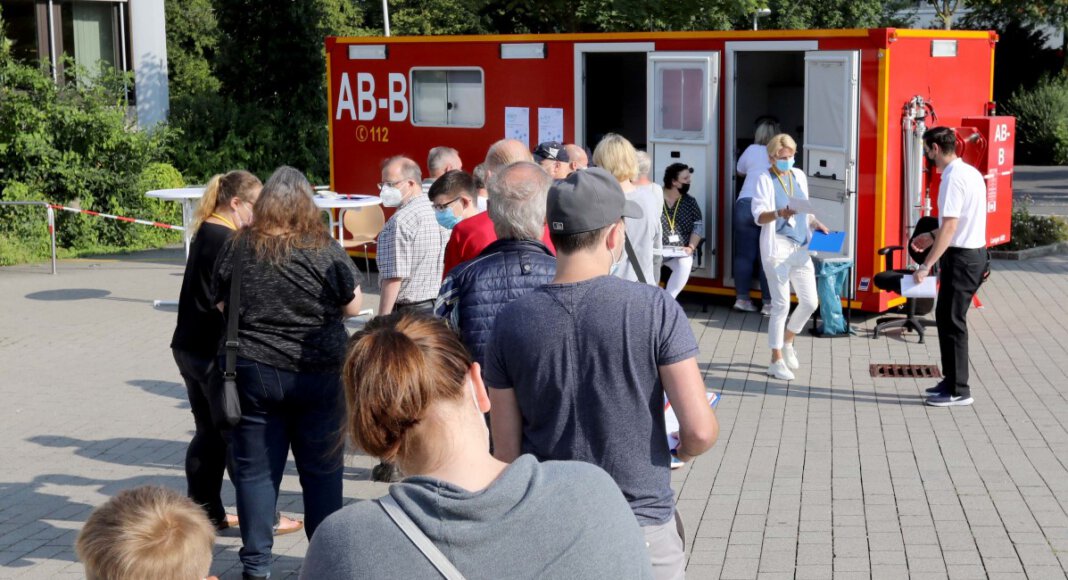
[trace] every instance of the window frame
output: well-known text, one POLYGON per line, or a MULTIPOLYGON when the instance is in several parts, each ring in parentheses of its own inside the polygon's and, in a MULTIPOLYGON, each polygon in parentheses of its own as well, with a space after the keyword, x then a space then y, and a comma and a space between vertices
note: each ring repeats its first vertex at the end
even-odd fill
POLYGON ((408 72, 409 100, 409 121, 412 126, 419 127, 433 127, 463 129, 480 129, 486 126, 486 76, 484 68, 480 66, 445 66, 439 67, 429 66, 411 67, 408 72), (446 93, 449 89, 448 73, 453 71, 474 71, 478 72, 480 79, 479 87, 482 98, 482 108, 481 121, 478 125, 470 124, 457 124, 448 122, 448 110, 446 109, 446 123, 416 122, 416 116, 415 77, 417 72, 446 72, 446 93))

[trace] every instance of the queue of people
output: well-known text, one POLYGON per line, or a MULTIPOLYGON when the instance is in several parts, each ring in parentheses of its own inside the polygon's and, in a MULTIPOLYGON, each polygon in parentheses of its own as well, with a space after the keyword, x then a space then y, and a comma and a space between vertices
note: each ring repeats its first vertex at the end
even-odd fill
MULTIPOLYGON (((534 155, 506 140, 492 145, 477 177, 454 167, 441 172, 423 194, 419 166, 406 157, 392 157, 382 165, 382 203, 398 208, 383 249, 383 312, 349 339, 341 321, 361 311, 361 274, 320 221, 311 186, 298 170, 281 166, 265 183, 241 170, 212 178, 198 210, 171 349, 188 391, 195 431, 186 455, 187 494, 151 486, 121 492, 91 514, 75 545, 89 578, 208 578, 215 532, 238 526, 244 579, 269 578, 274 535, 304 530, 310 542, 301 578, 481 576, 675 579, 684 577, 685 532, 677 515, 668 470, 709 450, 719 433, 697 362, 698 346, 677 297, 702 239, 701 212, 688 190, 693 169, 679 162, 666 167, 661 195, 642 156, 623 137, 609 134, 593 153, 594 167, 571 167, 580 154, 556 143, 543 147, 551 156, 534 155), (341 508, 345 441, 405 475, 381 498, 341 508), (279 516, 277 509, 279 486, 291 449, 300 479, 306 522, 279 516), (235 379, 241 410, 233 425, 219 408, 227 348, 236 349, 235 379), (480 217, 490 225, 469 230, 459 264, 445 270, 446 241, 480 217), (666 288, 639 283, 656 249, 672 272, 666 288), (227 514, 219 494, 224 470, 236 489, 237 515, 227 514), (680 430, 666 434, 664 401, 672 402, 680 430)), ((807 248, 814 231, 827 231, 817 216, 796 211, 794 203, 809 198, 805 174, 793 166, 797 144, 781 132, 762 145, 767 167, 745 172, 749 195, 735 221, 752 223, 758 231, 759 262, 768 282, 770 377, 792 381, 801 361, 793 342, 817 306, 814 272, 807 248), (790 292, 799 304, 790 316, 790 292)), ((929 406, 970 405, 966 314, 974 292, 990 272, 983 234, 981 175, 956 156, 954 132, 941 126, 924 134, 925 153, 943 172, 939 229, 912 240, 915 249, 929 251, 914 276, 919 282, 938 266, 942 271, 937 317, 945 379, 927 391, 929 406)), ((439 159, 459 163, 455 149, 434 148, 439 159)))

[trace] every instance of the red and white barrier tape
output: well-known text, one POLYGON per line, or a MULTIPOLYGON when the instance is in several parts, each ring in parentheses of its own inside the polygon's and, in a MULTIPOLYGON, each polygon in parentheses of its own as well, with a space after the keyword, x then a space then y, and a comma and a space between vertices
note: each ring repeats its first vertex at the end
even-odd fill
POLYGON ((74 208, 53 204, 49 206, 53 208, 76 213, 81 213, 130 223, 134 223, 179 231, 184 231, 185 227, 158 222, 108 214, 89 210, 74 208))

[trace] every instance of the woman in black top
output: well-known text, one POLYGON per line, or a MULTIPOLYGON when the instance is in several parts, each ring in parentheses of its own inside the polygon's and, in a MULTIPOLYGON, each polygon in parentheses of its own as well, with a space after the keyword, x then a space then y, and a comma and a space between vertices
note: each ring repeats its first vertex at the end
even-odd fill
POLYGON ((682 163, 673 163, 666 168, 663 181, 664 205, 661 219, 664 259, 662 263, 672 271, 666 285, 666 289, 675 299, 686 285, 693 265, 693 255, 703 238, 703 224, 701 210, 696 200, 688 194, 693 169, 682 163))
POLYGON ((176 328, 170 345, 175 361, 186 384, 196 430, 187 450, 185 464, 188 496, 204 508, 213 524, 220 530, 238 524, 235 516, 225 514, 220 494, 226 454, 226 441, 213 423, 209 404, 212 379, 218 379, 215 358, 224 329, 222 316, 214 306, 210 292, 210 286, 214 265, 220 249, 237 229, 251 223, 253 205, 259 195, 262 185, 259 179, 247 171, 238 170, 212 177, 201 199, 193 227, 195 233, 186 266, 180 295, 176 328))
POLYGON ((226 311, 239 314, 237 380, 242 416, 231 435, 232 480, 235 485, 243 546, 240 555, 246 577, 268 577, 273 543, 271 526, 288 454, 291 446, 302 488, 308 539, 326 516, 342 507, 342 454, 337 442, 344 403, 341 397, 340 370, 347 340, 342 318, 358 315, 361 299, 358 274, 350 257, 328 232, 313 201, 313 189, 301 172, 289 167, 280 167, 266 183, 256 204, 254 224, 239 233, 224 248, 216 264, 212 287, 216 304, 230 301, 230 283, 236 263, 242 265, 239 305, 226 305, 226 311))

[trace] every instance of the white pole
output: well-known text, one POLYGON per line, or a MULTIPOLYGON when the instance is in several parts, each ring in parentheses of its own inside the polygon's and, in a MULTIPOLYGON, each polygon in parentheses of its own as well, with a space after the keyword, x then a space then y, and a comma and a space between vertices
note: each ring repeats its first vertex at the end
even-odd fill
POLYGON ((390 24, 388 6, 388 0, 382 0, 382 4, 384 19, 384 28, 385 36, 388 37, 390 36, 390 24))
POLYGON ((48 29, 50 46, 49 47, 49 53, 53 79, 54 82, 58 82, 57 61, 55 38, 55 33, 53 9, 53 1, 49 0, 47 5, 48 13, 48 29))

